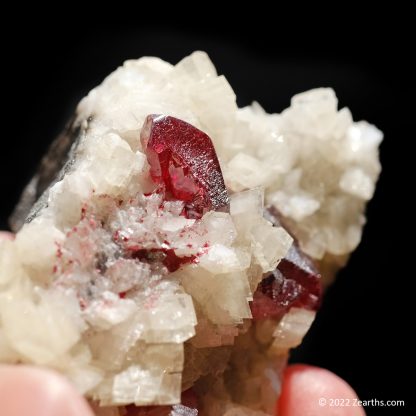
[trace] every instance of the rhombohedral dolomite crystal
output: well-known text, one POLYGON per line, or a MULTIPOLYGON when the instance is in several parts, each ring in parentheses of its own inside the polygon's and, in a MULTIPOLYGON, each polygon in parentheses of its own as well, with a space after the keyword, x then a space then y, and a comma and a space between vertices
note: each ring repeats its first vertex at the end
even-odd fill
POLYGON ((26 189, 11 221, 17 234, 15 240, 0 242, 0 362, 28 363, 51 367, 67 376, 81 393, 90 399, 96 413, 109 416, 125 415, 126 406, 137 405, 136 415, 272 415, 289 349, 298 345, 314 319, 322 291, 322 280, 328 281, 360 242, 366 202, 372 197, 379 172, 378 149, 383 133, 366 122, 354 122, 348 108, 337 109, 337 99, 332 89, 322 88, 296 95, 282 114, 267 114, 258 103, 238 109, 233 91, 224 77, 219 76, 206 54, 198 51, 174 66, 154 57, 127 61, 81 101, 73 119, 42 161, 39 171, 26 189))

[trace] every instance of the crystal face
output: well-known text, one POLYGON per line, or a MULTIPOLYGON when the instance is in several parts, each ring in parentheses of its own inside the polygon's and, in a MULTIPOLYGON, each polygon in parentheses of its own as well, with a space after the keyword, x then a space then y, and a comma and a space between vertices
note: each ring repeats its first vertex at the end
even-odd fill
POLYGON ((150 57, 127 61, 81 101, 72 122, 44 158, 40 170, 28 186, 12 220, 16 234, 15 241, 0 241, 0 362, 12 364, 25 363, 50 367, 64 374, 90 402, 98 416, 151 415, 257 416, 274 415, 281 377, 290 349, 299 345, 313 321, 321 296, 321 280, 329 281, 360 241, 366 203, 372 196, 380 169, 377 150, 383 134, 368 122, 354 122, 348 108, 338 109, 336 96, 331 88, 319 88, 293 96, 289 107, 280 114, 267 114, 257 103, 238 109, 235 94, 224 76, 219 76, 205 52, 196 52, 175 65, 150 57))
POLYGON ((216 153, 212 141, 206 134, 184 121, 170 116, 156 115, 148 115, 141 133, 141 141, 150 165, 150 173, 154 181, 158 183, 163 183, 166 188, 167 195, 184 202, 187 215, 193 218, 201 217, 203 213, 213 210, 226 209, 229 204, 229 199, 216 153))

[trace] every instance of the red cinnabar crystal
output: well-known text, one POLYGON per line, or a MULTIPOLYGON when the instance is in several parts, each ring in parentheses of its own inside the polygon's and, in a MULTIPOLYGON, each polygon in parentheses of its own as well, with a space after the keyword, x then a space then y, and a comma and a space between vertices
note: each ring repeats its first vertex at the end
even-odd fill
POLYGON ((229 205, 229 199, 216 153, 211 139, 203 132, 186 122, 170 116, 156 115, 148 115, 141 132, 141 142, 149 163, 151 176, 154 181, 164 186, 167 197, 181 200, 185 202, 187 216, 191 218, 199 218, 206 212, 212 210, 227 210, 229 205))
MULTIPOLYGON (((278 264, 277 269, 265 276, 258 286, 253 296, 253 300, 250 306, 252 311, 253 319, 261 319, 270 318, 279 319, 292 307, 299 307, 311 310, 316 310, 319 306, 322 292, 321 277, 316 267, 309 257, 306 255, 294 244, 289 251, 285 258, 278 264)), ((277 226, 281 225, 276 211, 269 210, 265 216, 277 226)))

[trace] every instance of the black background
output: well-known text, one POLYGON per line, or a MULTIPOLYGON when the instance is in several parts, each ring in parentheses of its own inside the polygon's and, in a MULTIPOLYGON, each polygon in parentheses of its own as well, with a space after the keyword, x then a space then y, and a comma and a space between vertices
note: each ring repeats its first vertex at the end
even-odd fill
MULTIPOLYGON (((253 100, 259 101, 268 112, 279 112, 288 106, 291 95, 313 87, 330 86, 335 89, 341 106, 349 106, 356 120, 365 119, 375 124, 386 133, 381 152, 383 171, 374 199, 368 206, 368 219, 362 243, 327 294, 319 315, 303 345, 293 356, 293 361, 304 362, 328 368, 349 382, 361 398, 382 400, 405 399, 411 407, 404 378, 411 374, 412 359, 407 351, 408 335, 412 329, 406 294, 411 293, 410 283, 413 278, 413 269, 407 266, 403 238, 406 232, 410 233, 412 206, 403 190, 412 190, 411 165, 405 164, 406 144, 411 138, 404 112, 403 100, 411 85, 405 77, 409 52, 402 41, 381 33, 384 26, 380 21, 368 29, 365 19, 352 21, 347 36, 340 36, 344 29, 335 26, 317 29, 320 23, 309 25, 303 33, 295 20, 289 30, 279 25, 282 19, 265 23, 253 15, 261 30, 241 29, 248 26, 235 19, 233 27, 213 21, 210 27, 201 27, 198 20, 192 19, 180 24, 173 24, 171 19, 149 25, 145 12, 130 24, 103 23, 91 25, 82 13, 76 18, 63 20, 62 16, 45 23, 34 18, 30 23, 20 23, 10 32, 3 33, 3 74, 1 99, 7 110, 3 113, 0 174, 1 204, 0 227, 6 229, 8 217, 21 191, 50 142, 63 126, 79 99, 126 59, 149 55, 157 56, 174 63, 197 48, 207 51, 220 73, 225 75, 236 92, 240 106, 249 104, 253 100)), ((380 409, 366 408, 369 415, 380 414, 380 409)), ((406 410, 396 408, 388 414, 403 414, 406 410)))

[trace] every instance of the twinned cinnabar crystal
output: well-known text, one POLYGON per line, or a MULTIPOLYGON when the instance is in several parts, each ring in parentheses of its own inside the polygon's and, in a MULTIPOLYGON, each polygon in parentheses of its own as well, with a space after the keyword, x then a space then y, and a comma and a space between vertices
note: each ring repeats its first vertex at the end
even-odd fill
POLYGON ((213 210, 227 210, 229 205, 229 199, 216 153, 212 142, 208 135, 186 122, 170 116, 158 115, 148 115, 141 132, 141 142, 149 163, 151 177, 155 182, 164 186, 167 197, 184 201, 187 216, 191 218, 199 218, 206 212, 213 210))
MULTIPOLYGON (((253 319, 264 319, 268 318, 279 319, 292 307, 298 307, 313 310, 317 310, 320 304, 322 292, 321 276, 311 259, 306 255, 294 244, 290 249, 285 258, 281 260, 276 269, 272 272, 266 275, 259 284, 253 296, 253 300, 250 305, 253 317, 253 319)), ((269 209, 265 216, 269 220, 276 226, 281 226, 277 211, 269 209)))

